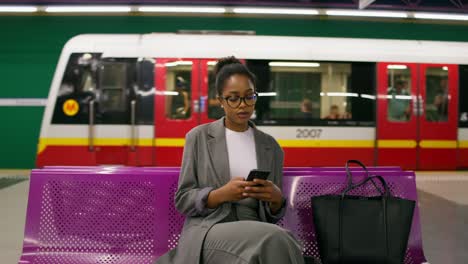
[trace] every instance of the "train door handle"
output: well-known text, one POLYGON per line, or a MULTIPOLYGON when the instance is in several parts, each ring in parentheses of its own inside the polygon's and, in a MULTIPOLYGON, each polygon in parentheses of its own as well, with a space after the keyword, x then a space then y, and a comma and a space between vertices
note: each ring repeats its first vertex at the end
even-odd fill
POLYGON ((207 108, 206 106, 208 102, 208 97, 206 96, 201 96, 200 98, 200 102, 199 106, 200 108, 200 112, 203 113, 205 112, 207 108))
POLYGON ((423 96, 419 96, 419 116, 422 116, 424 112, 424 105, 425 103, 423 98, 421 97, 423 96))
POLYGON ((136 149, 137 136, 136 129, 136 100, 132 100, 131 103, 131 136, 130 149, 131 151, 135 151, 136 149))
POLYGON ((413 114, 416 116, 421 116, 423 113, 424 106, 424 102, 422 96, 418 96, 413 97, 413 114))
POLYGON ((193 112, 195 113, 199 113, 200 111, 200 106, 199 102, 201 101, 198 100, 193 100, 193 112))
POLYGON ((413 114, 414 116, 418 116, 419 114, 419 107, 418 100, 415 96, 412 101, 413 105, 412 104, 413 114))
POLYGON ((89 103, 89 116, 88 135, 88 148, 90 152, 94 151, 94 143, 95 133, 94 129, 95 117, 95 111, 94 107, 95 101, 93 100, 92 99, 89 103))

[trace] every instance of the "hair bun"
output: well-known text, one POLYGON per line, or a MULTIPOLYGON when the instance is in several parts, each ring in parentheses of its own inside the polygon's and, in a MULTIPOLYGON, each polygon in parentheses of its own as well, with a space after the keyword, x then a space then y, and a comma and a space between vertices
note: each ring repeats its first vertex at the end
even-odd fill
POLYGON ((215 66, 214 71, 215 77, 220 72, 222 68, 228 65, 235 64, 241 64, 241 63, 238 59, 233 56, 228 56, 230 57, 226 57, 219 59, 215 66))

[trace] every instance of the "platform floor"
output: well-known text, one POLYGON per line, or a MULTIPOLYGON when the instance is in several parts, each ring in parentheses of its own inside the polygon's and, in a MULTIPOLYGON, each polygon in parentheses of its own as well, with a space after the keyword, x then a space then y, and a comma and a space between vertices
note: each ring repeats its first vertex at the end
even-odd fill
MULTIPOLYGON (((430 264, 459 264, 468 263, 468 252, 467 248, 468 242, 468 171, 462 172, 417 172, 417 184, 422 225, 423 241, 425 254, 430 264)), ((8 181, 0 181, 0 264, 12 264, 17 262, 21 253, 29 186, 29 182, 27 178, 29 171, 10 170, 8 171, 0 171, 0 179, 8 178, 8 181), (11 175, 20 180, 11 181, 11 175)))

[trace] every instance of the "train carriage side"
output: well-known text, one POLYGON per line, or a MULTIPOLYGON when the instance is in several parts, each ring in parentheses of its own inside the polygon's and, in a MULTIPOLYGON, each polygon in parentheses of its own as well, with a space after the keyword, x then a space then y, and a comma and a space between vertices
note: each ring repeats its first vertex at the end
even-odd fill
MULTIPOLYGON (((368 52, 348 50, 343 51, 343 39, 242 36, 233 38, 224 36, 186 36, 162 35, 149 35, 103 36, 86 35, 77 37, 65 47, 55 74, 41 130, 37 161, 37 165, 83 165, 116 164, 143 166, 179 166, 185 134, 196 125, 212 121, 222 116, 214 87, 213 67, 218 57, 233 54, 242 59, 257 77, 258 101, 253 119, 259 128, 274 136, 285 150, 285 166, 340 166, 349 158, 359 159, 368 164, 389 165, 397 164, 409 169, 454 169, 458 167, 468 167, 468 97, 468 92, 460 88, 467 85, 468 67, 460 65, 464 58, 460 58, 454 63, 453 58, 446 54, 425 58, 410 52, 415 47, 428 54, 428 50, 450 52, 441 48, 444 44, 438 43, 423 46, 418 42, 380 41, 367 40, 368 52), (265 42, 281 44, 287 42, 292 46, 279 52, 274 44, 263 50, 265 42), (401 53, 389 54, 388 46, 403 44, 401 53), (205 52, 194 48, 197 44, 208 47, 205 52)), ((364 41, 347 39, 348 47, 364 41)), ((453 52, 467 49, 465 44, 460 44, 453 52)))

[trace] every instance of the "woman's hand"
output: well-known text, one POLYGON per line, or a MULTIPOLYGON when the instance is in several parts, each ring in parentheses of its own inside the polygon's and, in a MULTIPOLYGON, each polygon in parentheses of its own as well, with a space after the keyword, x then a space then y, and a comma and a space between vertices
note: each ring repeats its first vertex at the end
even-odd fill
POLYGON ((210 193, 208 196, 207 205, 208 208, 216 208, 221 204, 225 202, 231 202, 241 200, 247 197, 242 194, 245 193, 245 187, 255 185, 259 183, 246 181, 241 177, 235 177, 226 184, 220 188, 212 191, 210 193))
POLYGON ((282 204, 282 198, 283 198, 281 190, 272 182, 267 180, 258 179, 254 179, 253 184, 261 186, 246 186, 245 191, 242 195, 245 197, 250 197, 255 198, 259 200, 269 202, 269 205, 272 212, 274 214, 281 208, 282 204))

